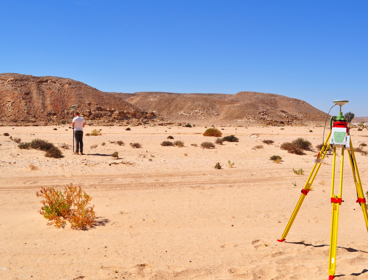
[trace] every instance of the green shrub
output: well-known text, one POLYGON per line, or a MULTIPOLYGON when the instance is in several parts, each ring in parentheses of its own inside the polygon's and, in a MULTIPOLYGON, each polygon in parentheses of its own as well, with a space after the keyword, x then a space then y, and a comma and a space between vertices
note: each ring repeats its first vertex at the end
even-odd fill
POLYGON ((111 156, 117 159, 118 159, 119 155, 118 156, 118 152, 114 152, 111 156))
POLYGON ((275 161, 280 161, 282 158, 281 157, 277 155, 274 155, 270 157, 270 160, 275 161))
POLYGON ((22 142, 24 143, 21 143, 17 146, 21 149, 29 149, 31 144, 30 142, 22 142))
POLYGON ((63 156, 61 151, 58 147, 52 146, 51 148, 46 151, 45 156, 45 157, 58 158, 62 158, 63 156))
POLYGON ((64 125, 67 123, 65 122, 67 121, 63 120, 60 122, 64 125))
POLYGON ((163 141, 161 144, 161 146, 174 146, 174 144, 170 141, 163 141))
POLYGON ((90 134, 90 136, 101 136, 102 135, 101 130, 94 129, 90 134))
POLYGON ((19 144, 21 142, 21 138, 13 138, 12 140, 17 143, 19 144))
POLYGON ((312 144, 308 141, 302 138, 297 138, 297 139, 292 141, 292 144, 296 147, 303 150, 308 150, 310 149, 312 144))
POLYGON ((201 147, 204 149, 211 149, 215 148, 215 145, 213 143, 209 142, 203 142, 202 144, 201 142, 201 147))
POLYGON ((32 139, 30 146, 31 148, 41 150, 46 151, 50 149, 54 146, 53 144, 44 140, 38 139, 34 139, 33 141, 32 139))
POLYGON ((223 139, 221 138, 217 138, 215 142, 216 144, 223 145, 223 139))
POLYGON ((293 169, 293 172, 298 175, 303 175, 304 174, 304 170, 302 169, 297 170, 293 169))
POLYGON ((206 130, 203 134, 203 136, 221 137, 222 136, 222 132, 215 128, 210 128, 206 130))
POLYGON ((231 136, 226 136, 222 138, 224 140, 222 141, 233 142, 239 142, 239 139, 233 135, 229 135, 231 136))
MULTIPOLYGON (((222 168, 219 162, 217 162, 214 168, 217 169, 221 169, 222 168)), ((368 193, 368 192, 367 191, 367 193, 368 193)))
POLYGON ((303 155, 305 154, 300 148, 296 146, 292 143, 288 142, 284 142, 286 143, 281 144, 280 148, 283 150, 287 150, 290 154, 291 153, 299 155, 303 155))

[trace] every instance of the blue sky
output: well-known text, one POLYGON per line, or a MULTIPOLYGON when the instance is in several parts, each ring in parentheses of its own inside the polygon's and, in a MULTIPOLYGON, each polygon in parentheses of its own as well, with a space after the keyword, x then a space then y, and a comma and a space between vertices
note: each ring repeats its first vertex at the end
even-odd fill
POLYGON ((153 91, 212 93, 223 93, 234 94, 240 91, 253 91, 273 93, 301 99, 324 111, 329 109, 334 99, 347 99, 351 102, 344 106, 344 111, 352 111, 358 116, 368 116, 368 1, 322 1, 242 0, 172 0, 168 1, 150 0, 112 1, 108 0, 42 1, 13 0, 0 2, 0 73, 10 72, 40 76, 48 75, 72 78, 104 91, 122 92, 153 91))

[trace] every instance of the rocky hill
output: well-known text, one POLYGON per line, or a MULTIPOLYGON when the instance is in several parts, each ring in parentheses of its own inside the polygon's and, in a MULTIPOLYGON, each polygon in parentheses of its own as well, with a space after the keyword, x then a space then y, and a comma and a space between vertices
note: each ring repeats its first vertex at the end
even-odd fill
POLYGON ((66 120, 70 121, 73 117, 73 112, 70 105, 77 105, 77 110, 81 112, 87 120, 91 120, 101 124, 106 123, 127 121, 145 122, 156 117, 154 113, 151 113, 136 107, 135 105, 125 102, 121 95, 102 92, 85 84, 71 79, 47 76, 41 77, 9 73, 0 74, 0 124, 4 125, 25 123, 50 124, 66 120))
POLYGON ((304 101, 275 94, 242 91, 234 95, 226 94, 185 94, 158 92, 138 92, 130 95, 125 94, 121 96, 127 101, 145 110, 152 111, 169 121, 196 122, 229 123, 259 123, 272 125, 297 124, 306 124, 310 122, 317 122, 324 121, 326 114, 310 105, 304 101))

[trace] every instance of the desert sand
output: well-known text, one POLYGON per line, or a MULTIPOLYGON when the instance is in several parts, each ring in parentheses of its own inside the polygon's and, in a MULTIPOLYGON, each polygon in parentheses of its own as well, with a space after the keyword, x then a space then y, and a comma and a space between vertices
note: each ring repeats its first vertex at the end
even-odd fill
MULTIPOLYGON (((14 141, 2 134, 7 133, 25 142, 37 138, 47 140, 58 146, 64 143, 72 146, 72 130, 67 125, 51 127, 0 127, 0 279, 262 279, 266 280, 287 279, 327 279, 331 216, 330 190, 332 155, 326 158, 314 183, 313 190, 308 194, 285 243, 277 243, 299 198, 317 152, 316 148, 302 156, 290 154, 280 149, 280 144, 301 137, 311 141, 314 147, 322 142, 323 127, 245 127, 223 127, 223 136, 233 134, 240 138, 238 143, 225 142, 210 150, 199 148, 203 141, 215 142, 215 138, 203 136, 204 127, 187 128, 174 126, 132 127, 130 132, 119 126, 104 127, 86 126, 85 133, 100 128, 103 135, 84 137, 85 155, 73 155, 71 149, 63 151, 64 157, 60 159, 47 158, 42 151, 19 149, 14 141), (61 187, 71 183, 81 186, 91 196, 98 217, 96 226, 86 231, 71 230, 69 223, 64 230, 47 225, 47 220, 37 212, 41 207, 40 199, 35 195, 41 186, 61 187), (163 147, 159 144, 170 135, 184 143, 185 147, 163 147), (268 159, 274 154, 283 158, 278 164, 268 159), (128 143, 139 142, 143 147, 135 150, 128 143), (292 168, 305 170, 304 175, 295 175, 292 168), (115 160, 110 156, 116 150, 121 158, 115 160), (262 144, 265 139, 275 140, 272 145, 262 144), (124 142, 124 147, 110 142, 120 140, 124 142), (213 168, 218 161, 222 167, 221 171, 213 168), (252 149, 258 145, 263 145, 263 149, 252 149), (229 160, 234 163, 233 168, 228 165, 229 160), (37 170, 29 169, 31 163, 37 170), (259 138, 251 138, 254 133, 259 138)), ((345 161, 343 203, 340 209, 336 279, 368 279, 368 236, 361 209, 356 202, 356 193, 349 163, 345 161)), ((368 190, 368 157, 356 153, 364 191, 368 190)), ((368 132, 352 130, 354 147, 368 140, 368 132)))

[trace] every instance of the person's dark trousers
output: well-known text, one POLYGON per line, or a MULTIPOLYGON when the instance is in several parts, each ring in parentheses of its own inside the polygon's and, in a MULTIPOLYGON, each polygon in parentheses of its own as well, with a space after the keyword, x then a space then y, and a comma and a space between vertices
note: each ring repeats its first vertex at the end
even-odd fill
POLYGON ((74 134, 75 132, 76 146, 76 152, 79 152, 79 147, 80 149, 81 154, 83 151, 83 131, 75 131, 74 134))

